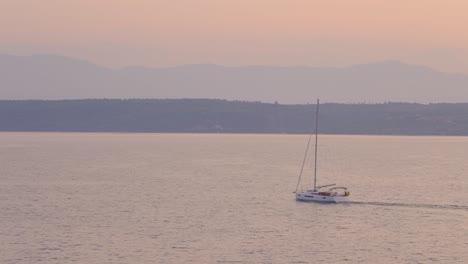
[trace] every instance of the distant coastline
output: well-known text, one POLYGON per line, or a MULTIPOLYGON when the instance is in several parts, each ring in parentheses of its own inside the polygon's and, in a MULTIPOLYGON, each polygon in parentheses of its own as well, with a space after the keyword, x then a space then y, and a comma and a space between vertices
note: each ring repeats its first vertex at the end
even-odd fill
MULTIPOLYGON (((285 104, 208 99, 83 99, 81 100, 0 100, 0 131, 7 132, 100 132, 133 133, 229 133, 303 134, 309 133, 313 130, 314 104, 283 105, 285 104)), ((354 135, 433 135, 468 136, 468 103, 439 103, 435 104, 393 103, 377 104, 349 104, 327 103, 321 105, 320 133, 327 134, 354 135)))

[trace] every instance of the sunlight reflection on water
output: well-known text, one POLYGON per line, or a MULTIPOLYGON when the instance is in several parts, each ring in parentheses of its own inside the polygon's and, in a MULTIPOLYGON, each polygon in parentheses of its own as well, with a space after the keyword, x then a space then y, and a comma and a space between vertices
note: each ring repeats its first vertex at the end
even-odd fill
MULTIPOLYGON (((303 135, 143 134, 8 133, 0 133, 2 165, 0 169, 0 207, 1 263, 28 263, 40 261, 47 263, 313 263, 324 261, 331 263, 414 263, 418 262, 467 263, 468 211, 467 173, 468 137, 320 136, 319 184, 335 183, 349 187, 351 194, 351 202, 331 205, 296 202, 293 195, 307 138, 303 135)), ((311 183, 312 170, 309 162, 302 188, 311 183)))

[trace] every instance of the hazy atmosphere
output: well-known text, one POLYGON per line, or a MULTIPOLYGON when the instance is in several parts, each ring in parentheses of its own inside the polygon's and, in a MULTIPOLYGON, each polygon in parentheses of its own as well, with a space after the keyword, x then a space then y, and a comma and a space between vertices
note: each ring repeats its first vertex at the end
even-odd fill
POLYGON ((344 66, 390 60, 426 66, 442 71, 468 73, 468 17, 466 13, 468 2, 463 0, 393 0, 355 0, 351 1, 331 0, 196 0, 69 0, 65 1, 45 0, 1 0, 0 5, 0 54, 24 55, 39 54, 53 54, 88 60, 99 65, 117 68, 132 65, 159 67, 205 63, 233 66, 258 65, 295 66, 344 66))
POLYGON ((433 263, 468 264, 468 0, 0 0, 0 264, 130 264, 327 263, 366 264, 433 263))

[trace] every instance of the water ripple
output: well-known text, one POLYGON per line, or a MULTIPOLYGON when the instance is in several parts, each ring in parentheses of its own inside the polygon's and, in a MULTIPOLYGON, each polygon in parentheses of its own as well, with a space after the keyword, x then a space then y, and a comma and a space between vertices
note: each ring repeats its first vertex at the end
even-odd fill
POLYGON ((445 205, 431 204, 409 203, 404 203, 382 202, 373 202, 351 201, 347 201, 349 202, 344 202, 341 204, 347 204, 368 205, 383 206, 396 207, 417 208, 438 209, 460 210, 464 210, 468 211, 468 206, 464 205, 445 205))

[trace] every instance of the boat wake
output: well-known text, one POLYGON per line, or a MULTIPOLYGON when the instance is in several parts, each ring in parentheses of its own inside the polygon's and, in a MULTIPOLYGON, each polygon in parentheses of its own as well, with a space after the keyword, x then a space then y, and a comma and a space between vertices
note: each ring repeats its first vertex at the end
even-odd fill
POLYGON ((437 209, 441 209, 460 210, 464 210, 468 211, 468 206, 464 205, 449 205, 443 204, 445 205, 427 204, 403 203, 380 202, 370 202, 350 201, 346 201, 341 203, 342 204, 347 204, 368 205, 380 206, 397 207, 416 208, 437 209))

